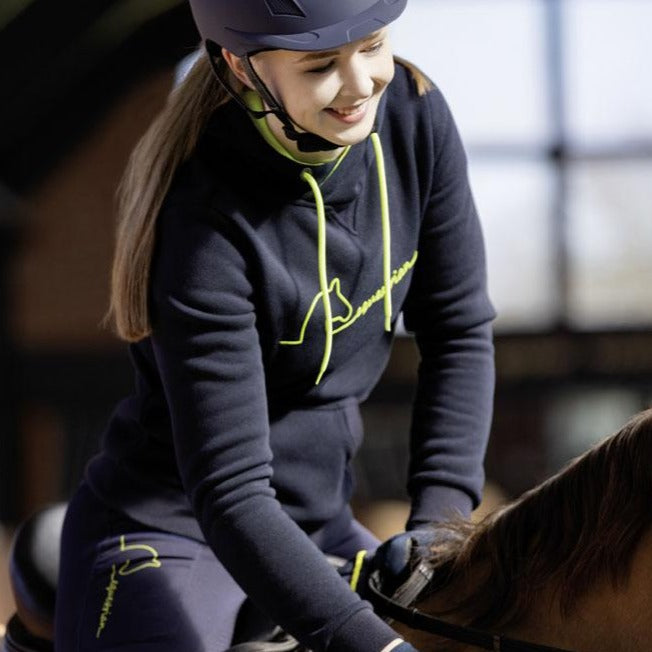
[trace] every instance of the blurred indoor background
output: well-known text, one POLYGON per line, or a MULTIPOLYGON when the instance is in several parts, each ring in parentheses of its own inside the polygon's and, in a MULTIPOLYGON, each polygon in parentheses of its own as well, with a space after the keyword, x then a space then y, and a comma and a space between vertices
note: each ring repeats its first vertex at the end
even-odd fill
MULTIPOLYGON (((524 491, 652 401, 652 61, 652 0, 412 0, 393 32, 395 51, 419 64, 443 91, 453 110, 468 151, 471 178, 487 241, 491 294, 499 314, 496 324, 497 385, 494 426, 487 458, 487 477, 508 497, 524 491)), ((115 401, 132 389, 127 350, 101 323, 107 305, 109 269, 113 243, 114 193, 129 152, 163 102, 173 83, 175 66, 194 49, 198 41, 185 0, 1 0, 0 11, 0 520, 8 529, 33 509, 67 496, 93 451, 115 401)), ((400 338, 386 374, 365 408, 367 437, 359 462, 358 501, 403 499, 411 394, 417 359, 410 337, 400 338)))

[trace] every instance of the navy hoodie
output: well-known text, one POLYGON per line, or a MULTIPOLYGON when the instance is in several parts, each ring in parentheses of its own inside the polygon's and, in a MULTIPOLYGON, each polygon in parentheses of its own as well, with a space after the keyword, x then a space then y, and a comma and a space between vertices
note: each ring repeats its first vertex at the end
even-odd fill
POLYGON ((386 365, 399 312, 414 335, 421 355, 410 436, 409 494, 413 503, 408 528, 440 520, 453 510, 467 514, 479 500, 483 479, 482 463, 490 424, 494 371, 490 324, 495 314, 487 296, 483 239, 468 182, 465 155, 448 107, 437 88, 419 97, 410 72, 400 65, 379 106, 377 129, 383 147, 391 233, 391 332, 385 329, 383 254, 379 181, 374 150, 369 139, 352 147, 335 170, 332 163, 310 167, 323 195, 326 215, 326 270, 331 317, 332 349, 327 357, 324 294, 320 289, 317 257, 318 229, 314 196, 301 174, 305 166, 284 157, 267 144, 248 115, 232 101, 215 111, 192 157, 179 170, 157 221, 157 243, 151 274, 152 336, 130 346, 136 373, 136 392, 118 405, 105 434, 103 450, 86 469, 88 482, 101 499, 143 523, 206 541, 243 589, 281 625, 312 649, 378 651, 396 636, 342 581, 308 536, 345 513, 354 488, 350 463, 363 438, 358 404, 368 396, 386 365))

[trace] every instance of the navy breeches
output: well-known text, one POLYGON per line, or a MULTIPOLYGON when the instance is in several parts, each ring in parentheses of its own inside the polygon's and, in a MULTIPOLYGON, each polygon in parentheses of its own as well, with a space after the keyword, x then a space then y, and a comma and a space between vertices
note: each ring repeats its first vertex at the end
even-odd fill
MULTIPOLYGON (((55 627, 57 652, 97 652, 102 651, 139 652, 177 652, 181 650, 209 652, 219 652, 231 646, 238 612, 246 597, 205 543, 181 536, 151 529, 109 508, 97 499, 86 485, 82 484, 71 501, 64 525, 55 627)), ((335 532, 329 529, 327 540, 317 535, 314 541, 326 553, 349 559, 360 549, 374 549, 379 542, 354 519, 345 518, 335 532)))

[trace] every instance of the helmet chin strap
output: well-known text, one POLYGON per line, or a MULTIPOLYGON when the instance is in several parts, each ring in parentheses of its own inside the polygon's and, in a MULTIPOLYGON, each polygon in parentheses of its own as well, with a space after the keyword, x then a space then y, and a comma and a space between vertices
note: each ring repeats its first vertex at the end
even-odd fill
POLYGON ((289 139, 296 142, 299 151, 304 152, 330 151, 341 147, 341 145, 336 144, 313 133, 305 131, 299 132, 296 128, 294 123, 285 109, 274 97, 263 81, 256 72, 251 62, 249 53, 243 57, 243 63, 246 71, 250 79, 263 100, 270 108, 272 113, 282 122, 284 133, 289 139))
POLYGON ((305 131, 298 131, 293 121, 282 105, 278 102, 254 69, 248 53, 242 58, 245 69, 250 80, 265 103, 269 106, 269 110, 263 111, 256 111, 249 108, 237 92, 233 88, 220 70, 217 64, 217 58, 221 58, 221 48, 211 41, 206 41, 206 47, 211 65, 218 81, 226 91, 239 105, 256 118, 261 118, 271 114, 275 115, 282 124, 284 132, 287 138, 297 143, 298 151, 307 152, 331 151, 343 147, 313 133, 305 131))

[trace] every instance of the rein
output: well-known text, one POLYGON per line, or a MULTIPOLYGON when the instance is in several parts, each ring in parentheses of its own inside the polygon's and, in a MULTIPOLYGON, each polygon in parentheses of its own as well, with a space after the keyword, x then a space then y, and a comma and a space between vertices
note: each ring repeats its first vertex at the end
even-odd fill
POLYGON ((382 592, 379 571, 371 572, 363 595, 373 606, 377 614, 396 621, 415 629, 434 634, 447 639, 467 644, 478 648, 495 652, 571 652, 565 649, 536 644, 473 628, 454 624, 427 614, 414 607, 404 606, 413 602, 423 590, 432 577, 432 570, 422 561, 415 569, 410 577, 391 598, 382 592))

